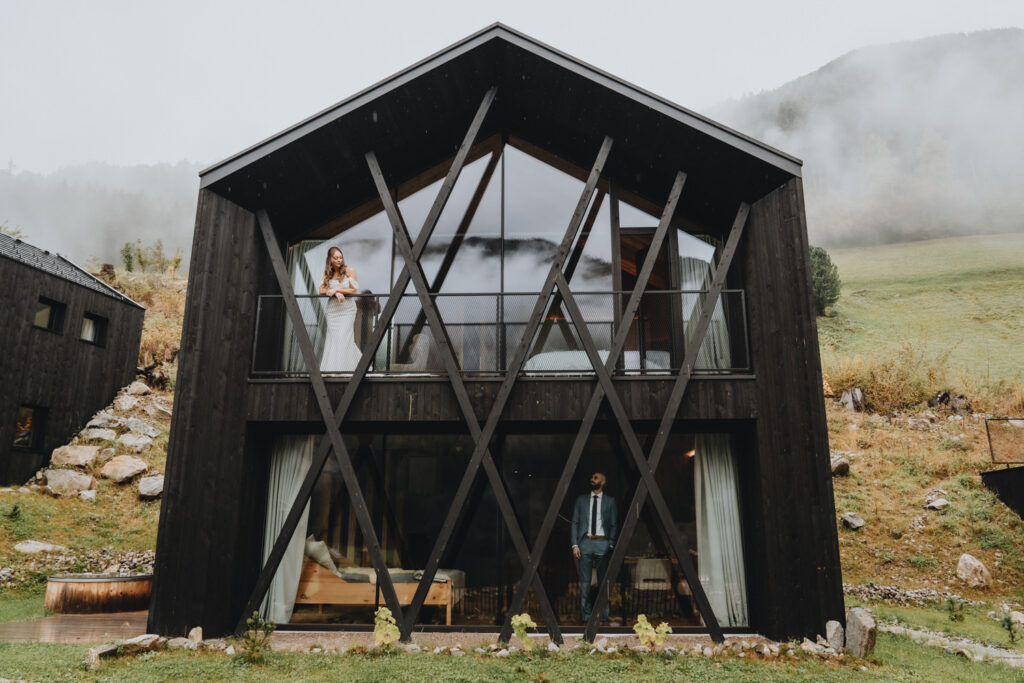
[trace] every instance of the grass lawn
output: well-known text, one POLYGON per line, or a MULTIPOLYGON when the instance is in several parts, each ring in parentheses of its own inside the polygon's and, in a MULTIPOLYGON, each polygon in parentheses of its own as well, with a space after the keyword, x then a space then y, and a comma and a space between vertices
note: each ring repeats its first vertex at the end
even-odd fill
POLYGON ((1020 362, 1020 350, 1024 345, 1024 234, 949 238, 885 246, 829 250, 842 278, 842 295, 831 318, 819 318, 819 332, 825 365, 839 358, 881 358, 898 347, 900 338, 911 340, 932 356, 948 353, 952 381, 962 372, 981 382, 1024 380, 1024 366, 1020 362))
POLYGON ((470 655, 459 658, 421 654, 384 657, 365 655, 314 655, 294 653, 271 653, 263 665, 252 667, 239 658, 216 653, 160 652, 107 662, 96 672, 88 672, 82 664, 86 650, 84 646, 0 643, 0 677, 48 680, 58 679, 120 681, 215 680, 276 681, 280 680, 431 681, 619 681, 632 679, 650 681, 707 680, 810 681, 885 680, 916 681, 1021 681, 1020 673, 1002 665, 970 662, 937 649, 922 647, 904 637, 880 634, 875 657, 869 662, 848 660, 838 664, 801 656, 797 661, 761 662, 729 656, 713 661, 700 657, 565 654, 532 656, 516 655, 502 659, 470 655))
POLYGON ((43 608, 44 592, 40 589, 30 591, 12 591, 0 592, 0 623, 33 620, 53 614, 43 608))

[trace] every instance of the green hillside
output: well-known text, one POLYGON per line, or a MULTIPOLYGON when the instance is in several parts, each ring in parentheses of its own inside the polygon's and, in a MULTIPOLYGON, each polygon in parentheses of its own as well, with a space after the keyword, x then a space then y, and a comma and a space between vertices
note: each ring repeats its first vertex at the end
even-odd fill
POLYGON ((1011 234, 949 238, 881 246, 829 250, 843 281, 842 296, 830 317, 817 320, 825 370, 858 357, 868 361, 889 357, 905 342, 911 342, 919 351, 940 362, 948 353, 947 379, 953 387, 981 383, 987 385, 1024 379, 1024 234, 1011 234))

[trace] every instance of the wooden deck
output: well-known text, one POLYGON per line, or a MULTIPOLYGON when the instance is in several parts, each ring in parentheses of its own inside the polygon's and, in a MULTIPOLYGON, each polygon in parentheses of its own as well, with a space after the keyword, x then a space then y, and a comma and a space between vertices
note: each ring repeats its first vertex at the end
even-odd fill
POLYGON ((0 624, 0 641, 59 643, 99 643, 117 639, 129 638, 146 633, 148 611, 135 611, 119 613, 76 615, 58 615, 37 620, 0 624))

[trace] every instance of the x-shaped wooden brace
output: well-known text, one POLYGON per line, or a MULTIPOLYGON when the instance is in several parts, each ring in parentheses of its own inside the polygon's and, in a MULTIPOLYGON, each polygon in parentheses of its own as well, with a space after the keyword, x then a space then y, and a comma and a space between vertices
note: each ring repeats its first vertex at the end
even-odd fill
MULTIPOLYGON (((246 620, 260 605, 278 568, 328 455, 333 451, 340 467, 372 560, 387 605, 398 621, 402 619, 402 611, 360 489, 342 440, 334 438, 354 399, 410 280, 409 268, 404 267, 395 282, 381 315, 336 409, 331 416, 324 385, 306 328, 301 319, 294 291, 288 279, 280 249, 266 213, 261 211, 258 215, 260 225, 295 334, 310 374, 310 380, 324 421, 328 428, 327 436, 321 438, 309 469, 282 527, 274 546, 263 567, 236 628, 239 635, 246 629, 246 620)), ((496 96, 496 87, 486 93, 464 138, 412 249, 416 259, 421 255, 449 198, 474 141, 496 96)))
MULTIPOLYGON (((609 393, 609 403, 620 408, 614 412, 624 434, 634 434, 609 377, 625 343, 648 281, 653 271, 687 176, 679 171, 674 181, 646 257, 638 274, 636 283, 620 319, 605 362, 600 362, 591 337, 564 277, 556 277, 563 302, 569 307, 571 301, 570 313, 599 378, 586 410, 575 440, 571 448, 536 540, 530 566, 537 567, 546 548, 557 517, 605 396, 609 393)), ((528 576, 524 576, 515 593, 510 609, 510 614, 516 614, 523 604, 528 576)), ((511 632, 511 620, 507 619, 500 636, 507 639, 511 632)))
MULTIPOLYGON (((713 639, 717 642, 724 640, 720 627, 699 581, 689 556, 689 549, 685 537, 680 534, 665 504, 653 475, 657 470, 684 395, 690 381, 699 351, 708 330, 711 318, 726 282, 726 278, 743 231, 750 206, 742 202, 733 223, 695 329, 688 343, 682 366, 671 393, 647 460, 643 460, 634 446, 635 438, 630 442, 627 433, 627 440, 642 477, 638 484, 620 533, 620 538, 629 539, 634 532, 648 493, 654 502, 659 516, 668 534, 674 551, 687 579, 701 615, 713 639)), ((609 599, 610 579, 618 574, 629 543, 621 543, 615 546, 590 619, 583 638, 592 641, 596 633, 598 616, 609 599)), ((620 425, 625 430, 613 400, 612 405, 620 425)))
MULTIPOLYGON (((612 145, 612 139, 605 137, 582 193, 528 322, 507 370, 506 376, 499 389, 484 427, 480 428, 462 381, 460 372, 443 335, 439 343, 449 376, 474 443, 474 449, 440 532, 423 571, 423 575, 408 611, 402 630, 403 638, 408 638, 457 522, 480 466, 484 467, 517 553, 526 571, 530 553, 502 479, 490 453, 489 446, 508 398, 523 366, 531 343, 555 288, 556 275, 564 264, 594 192, 612 145)), ((398 245, 407 261, 406 268, 419 267, 406 253, 408 240, 397 209, 390 200, 386 185, 374 156, 368 153, 367 159, 383 202, 391 218, 398 245)), ((557 620, 539 577, 533 572, 532 584, 551 638, 557 643, 563 642, 557 620)), ((417 293, 432 329, 444 335, 444 327, 420 270, 419 278, 414 277, 417 293)))

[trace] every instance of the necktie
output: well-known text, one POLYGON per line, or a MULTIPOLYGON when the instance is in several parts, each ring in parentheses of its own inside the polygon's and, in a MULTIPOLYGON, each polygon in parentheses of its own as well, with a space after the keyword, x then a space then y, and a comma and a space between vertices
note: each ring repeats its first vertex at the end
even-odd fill
POLYGON ((591 535, 596 537, 597 533, 596 519, 597 515, 597 504, 598 498, 595 494, 592 497, 591 522, 591 535))

